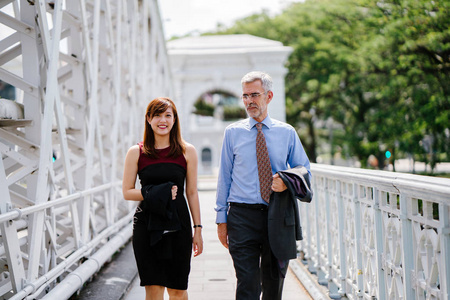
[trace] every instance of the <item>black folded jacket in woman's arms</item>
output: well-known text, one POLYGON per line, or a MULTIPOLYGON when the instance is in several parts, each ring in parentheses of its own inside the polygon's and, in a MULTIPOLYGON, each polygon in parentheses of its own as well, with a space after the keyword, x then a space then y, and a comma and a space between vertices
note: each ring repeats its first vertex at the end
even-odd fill
POLYGON ((151 231, 151 245, 156 244, 162 237, 163 233, 176 231, 181 229, 181 227, 175 203, 172 199, 172 187, 175 185, 172 181, 157 185, 148 185, 141 188, 141 193, 144 199, 141 205, 141 207, 146 214, 148 214, 148 230, 151 231))

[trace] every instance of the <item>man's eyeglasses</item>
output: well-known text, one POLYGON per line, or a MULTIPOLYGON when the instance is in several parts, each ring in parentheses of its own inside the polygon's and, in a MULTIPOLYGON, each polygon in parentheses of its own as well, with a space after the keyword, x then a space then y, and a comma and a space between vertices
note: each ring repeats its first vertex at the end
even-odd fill
POLYGON ((243 94, 241 97, 241 98, 246 100, 250 98, 253 99, 258 98, 261 94, 265 94, 268 92, 263 92, 265 93, 259 93, 243 94))

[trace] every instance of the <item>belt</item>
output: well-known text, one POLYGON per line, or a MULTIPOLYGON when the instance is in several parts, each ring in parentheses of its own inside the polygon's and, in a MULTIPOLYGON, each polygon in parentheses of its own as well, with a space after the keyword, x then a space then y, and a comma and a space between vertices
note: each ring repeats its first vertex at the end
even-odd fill
POLYGON ((257 210, 262 210, 264 211, 268 209, 268 205, 262 204, 250 204, 244 203, 230 202, 230 206, 234 206, 237 207, 250 209, 257 210))

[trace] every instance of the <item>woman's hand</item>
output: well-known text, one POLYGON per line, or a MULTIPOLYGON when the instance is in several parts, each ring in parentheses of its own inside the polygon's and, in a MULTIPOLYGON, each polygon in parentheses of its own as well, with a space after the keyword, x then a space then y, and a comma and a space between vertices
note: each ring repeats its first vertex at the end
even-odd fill
POLYGON ((201 234, 202 228, 200 227, 196 227, 194 230, 193 245, 194 257, 198 256, 199 255, 203 252, 203 245, 202 232, 201 234))
POLYGON ((175 200, 176 199, 178 187, 175 185, 171 187, 173 188, 171 190, 172 194, 172 200, 175 200))

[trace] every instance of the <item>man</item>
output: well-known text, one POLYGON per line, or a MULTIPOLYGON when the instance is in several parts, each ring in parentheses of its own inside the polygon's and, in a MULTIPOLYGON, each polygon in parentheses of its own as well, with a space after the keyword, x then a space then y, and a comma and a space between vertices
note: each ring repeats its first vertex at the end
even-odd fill
POLYGON ((289 261, 280 261, 275 258, 270 248, 268 234, 267 217, 269 197, 271 192, 283 192, 287 187, 276 172, 303 165, 309 171, 310 164, 296 131, 293 127, 285 123, 270 118, 268 114, 268 105, 273 98, 272 85, 272 79, 268 74, 261 72, 250 72, 243 77, 241 81, 243 93, 242 98, 249 118, 230 125, 225 130, 221 156, 217 193, 216 206, 218 230, 218 237, 220 241, 229 251, 232 257, 237 279, 236 300, 259 300, 262 290, 263 300, 270 300, 281 299, 284 277, 289 261), (265 183, 261 181, 258 169, 258 164, 256 140, 258 133, 258 127, 262 129, 270 159, 269 172, 269 192, 264 191, 265 183))

